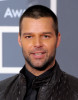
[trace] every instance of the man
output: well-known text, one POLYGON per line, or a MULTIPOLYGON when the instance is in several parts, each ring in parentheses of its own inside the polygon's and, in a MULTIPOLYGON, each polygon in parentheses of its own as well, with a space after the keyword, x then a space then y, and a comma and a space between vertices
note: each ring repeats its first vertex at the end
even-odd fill
POLYGON ((20 73, 3 81, 0 82, 0 100, 78 100, 78 79, 65 73, 66 72, 61 71, 57 62, 55 59, 56 52, 56 48, 59 46, 60 42, 61 35, 60 34, 58 31, 58 23, 56 15, 48 8, 40 5, 34 5, 36 6, 29 7, 23 14, 20 19, 19 27, 18 42, 22 50, 25 60, 25 64, 23 68, 21 69, 20 73))

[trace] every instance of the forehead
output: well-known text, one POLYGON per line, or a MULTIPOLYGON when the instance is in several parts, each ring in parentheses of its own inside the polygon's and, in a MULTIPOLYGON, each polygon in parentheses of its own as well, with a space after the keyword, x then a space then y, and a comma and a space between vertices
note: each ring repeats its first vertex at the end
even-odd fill
POLYGON ((23 28, 27 29, 32 28, 32 27, 36 29, 41 28, 45 28, 49 29, 52 28, 53 24, 53 19, 50 17, 42 17, 38 19, 25 17, 25 19, 24 17, 21 24, 21 28, 25 29, 23 28))
POLYGON ((40 23, 38 22, 42 23, 41 22, 45 24, 45 23, 49 23, 52 24, 53 23, 53 19, 50 17, 42 17, 37 19, 28 17, 24 17, 22 21, 22 24, 26 24, 24 23, 29 24, 34 22, 36 25, 37 22, 40 23))

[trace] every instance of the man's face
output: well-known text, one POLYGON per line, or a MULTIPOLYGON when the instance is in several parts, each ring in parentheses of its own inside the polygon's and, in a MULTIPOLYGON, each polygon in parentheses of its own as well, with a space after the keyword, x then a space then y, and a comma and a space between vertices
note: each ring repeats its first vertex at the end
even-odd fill
POLYGON ((22 48, 23 53, 25 60, 26 65, 27 65, 36 69, 42 70, 43 69, 44 69, 53 63, 55 59, 56 49, 59 44, 60 40, 60 34, 59 32, 57 38, 53 27, 53 22, 52 18, 48 17, 42 17, 38 19, 30 18, 23 18, 21 25, 21 37, 19 34, 18 39, 18 41, 20 45, 22 48))

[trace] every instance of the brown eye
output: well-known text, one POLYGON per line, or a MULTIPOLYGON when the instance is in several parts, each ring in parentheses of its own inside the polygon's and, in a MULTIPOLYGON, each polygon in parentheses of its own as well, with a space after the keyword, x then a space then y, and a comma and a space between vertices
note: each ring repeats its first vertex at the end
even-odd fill
POLYGON ((42 36, 45 38, 49 38, 51 36, 46 35, 42 36))
POLYGON ((32 38, 32 36, 25 36, 25 38, 29 38, 28 39, 32 38))

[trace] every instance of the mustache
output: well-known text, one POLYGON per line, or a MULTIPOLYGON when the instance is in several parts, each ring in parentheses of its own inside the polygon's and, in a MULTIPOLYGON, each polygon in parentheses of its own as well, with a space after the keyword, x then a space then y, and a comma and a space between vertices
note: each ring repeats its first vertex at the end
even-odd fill
POLYGON ((42 48, 34 48, 34 49, 29 51, 29 53, 41 52, 46 52, 48 51, 42 48))

